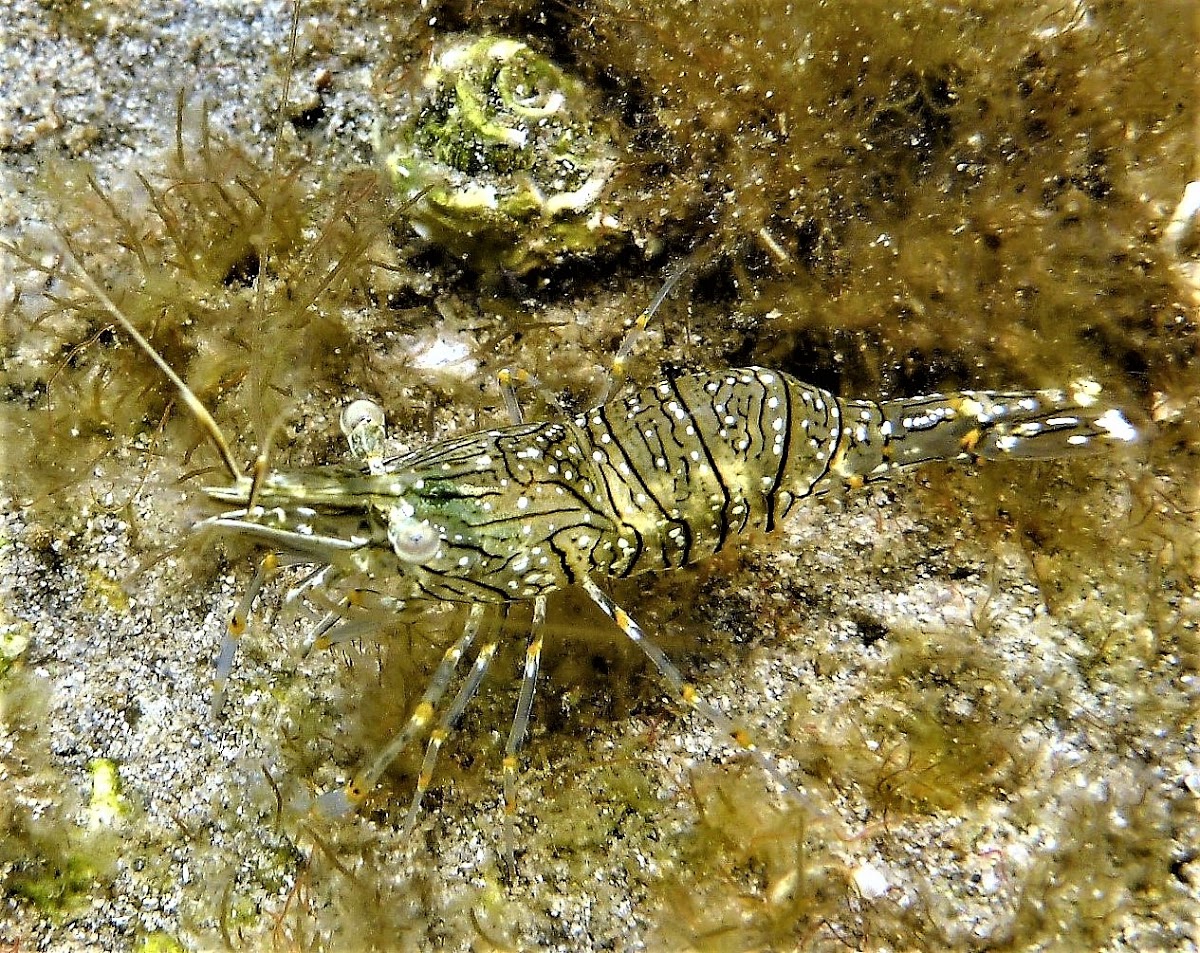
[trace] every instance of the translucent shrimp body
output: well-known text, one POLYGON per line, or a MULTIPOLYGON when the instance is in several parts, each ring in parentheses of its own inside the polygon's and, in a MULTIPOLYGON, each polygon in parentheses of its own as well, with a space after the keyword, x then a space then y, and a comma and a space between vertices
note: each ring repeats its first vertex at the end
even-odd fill
MULTIPOLYGON (((855 487, 927 461, 960 459, 1049 459, 1080 455, 1136 439, 1136 430, 1118 410, 1100 403, 1092 384, 1064 391, 972 392, 888 401, 846 400, 780 372, 751 367, 678 377, 560 422, 526 423, 460 436, 384 462, 378 475, 345 466, 270 473, 261 483, 253 510, 231 511, 206 522, 253 536, 302 558, 341 564, 385 581, 399 598, 499 603, 529 600, 591 577, 617 577, 678 568, 709 557, 743 533, 773 529, 804 499, 840 487, 855 487)), ((233 486, 207 489, 216 500, 246 503, 252 482, 244 477, 233 486)))

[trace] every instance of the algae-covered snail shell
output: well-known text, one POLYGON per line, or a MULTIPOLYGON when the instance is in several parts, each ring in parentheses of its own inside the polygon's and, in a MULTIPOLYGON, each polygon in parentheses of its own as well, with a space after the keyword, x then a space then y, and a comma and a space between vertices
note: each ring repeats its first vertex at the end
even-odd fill
POLYGON ((379 119, 376 136, 382 159, 396 190, 405 198, 427 190, 409 215, 417 233, 486 271, 499 268, 520 274, 571 255, 588 255, 625 233, 607 190, 620 155, 613 124, 602 115, 585 84, 521 41, 494 36, 457 36, 442 49, 407 108, 379 119))

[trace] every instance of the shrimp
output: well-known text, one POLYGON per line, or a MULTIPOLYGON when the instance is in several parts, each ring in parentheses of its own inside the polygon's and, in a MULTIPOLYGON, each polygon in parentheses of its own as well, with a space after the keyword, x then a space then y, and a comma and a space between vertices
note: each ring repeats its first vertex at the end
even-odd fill
POLYGON ((1102 401, 1099 385, 1084 380, 1065 390, 973 391, 880 401, 845 399, 779 371, 749 366, 671 378, 563 419, 525 422, 511 400, 513 424, 447 439, 399 456, 385 456, 384 410, 371 400, 355 400, 340 415, 351 458, 344 464, 275 471, 260 457, 250 475, 242 473, 219 427, 196 396, 66 248, 79 280, 173 384, 217 447, 231 482, 203 489, 208 498, 228 508, 198 525, 258 541, 270 551, 232 616, 218 666, 218 698, 251 607, 267 575, 283 560, 314 567, 316 583, 333 590, 343 583, 355 586, 313 631, 309 647, 321 648, 364 634, 353 610, 364 591, 385 591, 388 603, 453 602, 471 606, 464 631, 449 647, 406 724, 347 784, 319 796, 315 810, 336 817, 362 804, 396 756, 426 733, 429 741, 404 825, 412 830, 441 745, 470 702, 498 649, 498 635, 486 636, 452 701, 441 707, 459 665, 479 639, 488 613, 517 602, 533 602, 533 622, 518 700, 503 759, 506 858, 511 868, 519 752, 529 721, 541 658, 547 595, 578 586, 645 655, 679 699, 749 754, 790 797, 805 798, 745 728, 708 701, 630 615, 607 595, 599 581, 682 568, 713 556, 750 532, 771 532, 807 500, 858 487, 934 460, 1058 460, 1136 441, 1139 433, 1120 410, 1102 401))

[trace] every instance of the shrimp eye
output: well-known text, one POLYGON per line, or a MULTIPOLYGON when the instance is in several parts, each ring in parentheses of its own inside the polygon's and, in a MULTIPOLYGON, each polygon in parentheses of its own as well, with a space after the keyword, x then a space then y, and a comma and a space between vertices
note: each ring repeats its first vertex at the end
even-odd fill
POLYGON ((422 522, 406 515, 398 509, 394 509, 389 519, 388 537, 398 558, 406 562, 418 563, 427 561, 435 555, 440 545, 440 538, 436 529, 427 522, 422 522))

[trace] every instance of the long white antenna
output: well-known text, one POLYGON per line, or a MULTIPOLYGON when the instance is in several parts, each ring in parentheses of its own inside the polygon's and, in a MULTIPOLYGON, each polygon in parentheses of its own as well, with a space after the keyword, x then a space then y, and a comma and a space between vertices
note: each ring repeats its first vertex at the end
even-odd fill
POLYGON ((102 286, 82 265, 72 250, 66 237, 61 231, 57 231, 60 250, 76 275, 75 281, 86 289, 103 306, 122 328, 175 386, 188 408, 194 415, 215 445, 230 475, 236 480, 243 475, 218 424, 187 384, 138 330, 102 286))

